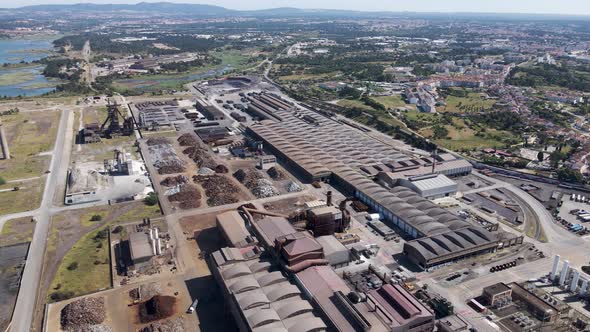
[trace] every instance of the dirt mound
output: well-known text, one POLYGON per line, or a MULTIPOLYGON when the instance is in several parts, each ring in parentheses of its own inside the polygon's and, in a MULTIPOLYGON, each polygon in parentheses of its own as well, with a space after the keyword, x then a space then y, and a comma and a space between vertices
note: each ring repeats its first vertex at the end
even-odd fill
POLYGON ((187 177, 183 175, 177 175, 179 176, 172 177, 168 177, 161 181, 160 184, 167 187, 171 187, 175 186, 179 184, 184 184, 188 182, 189 181, 188 177, 187 177))
POLYGON ((139 318, 142 323, 147 323, 158 320, 170 317, 174 314, 174 309, 176 301, 176 298, 171 296, 163 296, 157 295, 144 302, 139 305, 139 318))
POLYGON ((172 202, 179 202, 179 208, 184 209, 196 208, 200 206, 201 193, 195 186, 187 184, 181 187, 183 188, 177 193, 169 196, 169 200, 172 202))
POLYGON ((100 297, 98 298, 84 298, 73 302, 65 306, 61 311, 61 325, 63 330, 70 331, 77 330, 83 326, 96 325, 101 324, 105 318, 105 311, 104 298, 100 297))

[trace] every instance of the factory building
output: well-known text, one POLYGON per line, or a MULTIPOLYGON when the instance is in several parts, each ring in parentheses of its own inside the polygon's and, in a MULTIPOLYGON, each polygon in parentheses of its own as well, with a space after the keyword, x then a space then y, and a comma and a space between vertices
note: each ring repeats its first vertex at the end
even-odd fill
POLYGON ((468 323, 464 319, 457 315, 452 315, 439 319, 436 324, 438 331, 443 332, 458 332, 467 331, 469 327, 468 323))
POLYGON ((217 226, 226 242, 230 247, 240 248, 252 246, 257 244, 257 239, 251 235, 245 225, 245 221, 237 211, 234 210, 222 213, 216 216, 217 226))
POLYGON ((425 175, 410 177, 406 179, 399 179, 398 184, 412 190, 424 198, 429 199, 434 199, 453 196, 458 192, 458 184, 450 179, 446 176, 441 174, 428 174, 430 175, 425 175))
POLYGON ((417 300, 414 296, 401 286, 387 284, 378 289, 370 290, 362 301, 353 301, 354 297, 358 299, 360 295, 352 290, 336 273, 333 269, 327 266, 315 266, 296 274, 295 281, 318 309, 332 330, 343 332, 368 331, 383 332, 387 331, 398 332, 429 332, 434 330, 434 314, 423 304, 417 300))
POLYGON ((330 262, 325 259, 322 247, 307 231, 297 231, 285 218, 268 216, 260 220, 252 222, 253 229, 262 245, 281 263, 285 270, 293 272, 302 270, 310 266, 319 265, 326 265, 330 262))
POLYGON ((348 249, 337 239, 332 235, 328 235, 322 236, 316 238, 317 242, 322 246, 325 258, 326 258, 331 266, 335 267, 339 267, 347 265, 350 261, 350 253, 348 249))
POLYGON ((143 232, 134 232, 129 235, 129 244, 131 259, 136 269, 148 263, 151 258, 155 255, 151 241, 149 236, 143 232))
POLYGON ((197 111, 204 115, 209 121, 217 121, 224 120, 225 118, 225 114, 218 109, 218 108, 213 105, 210 104, 206 101, 201 99, 197 99, 195 105, 197 111))
MULTIPOLYGON (((478 226, 474 226, 403 186, 398 186, 389 190, 370 179, 381 172, 404 171, 411 175, 420 175, 432 173, 432 159, 411 157, 395 148, 396 142, 383 137, 376 138, 370 133, 364 132, 339 121, 308 110, 286 111, 276 108, 272 112, 281 120, 277 121, 265 120, 248 127, 247 133, 255 139, 263 142, 264 147, 284 162, 287 168, 297 174, 305 181, 328 181, 348 195, 355 197, 380 215, 383 222, 400 229, 413 239, 435 236, 440 236, 422 242, 427 244, 441 242, 442 246, 428 248, 417 242, 405 252, 409 255, 416 255, 414 261, 423 263, 423 267, 449 262, 464 257, 496 250, 498 243, 495 235, 478 226), (363 169, 375 168, 374 175, 368 174, 363 169), (408 172, 427 172, 414 174, 408 172), (312 117, 314 121, 305 120, 312 117)), ((451 176, 470 173, 472 165, 451 155, 440 154, 437 158, 434 172, 451 176), (447 174, 440 170, 444 167, 449 170, 447 174)))
POLYGON ((249 259, 240 254, 239 250, 222 250, 212 253, 212 272, 217 282, 221 287, 223 295, 239 330, 244 332, 271 331, 290 331, 305 332, 324 331, 327 327, 323 320, 314 314, 312 305, 305 299, 297 286, 288 281, 287 277, 270 261, 263 259, 249 259))
POLYGON ((499 307, 504 305, 508 303, 512 300, 512 289, 507 285, 502 282, 489 286, 483 289, 482 297, 486 300, 487 304, 493 307, 499 307))

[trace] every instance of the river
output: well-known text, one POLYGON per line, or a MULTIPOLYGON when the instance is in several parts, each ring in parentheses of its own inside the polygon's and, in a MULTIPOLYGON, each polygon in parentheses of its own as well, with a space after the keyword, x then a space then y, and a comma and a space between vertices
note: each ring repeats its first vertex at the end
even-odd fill
POLYGON ((53 53, 53 47, 52 42, 55 36, 47 36, 42 38, 28 39, 12 39, 0 40, 0 64, 10 64, 14 65, 0 68, 0 96, 7 96, 12 97, 21 95, 24 96, 37 96, 52 91, 57 84, 56 80, 49 80, 42 75, 43 66, 38 64, 24 65, 18 65, 21 61, 28 62, 32 62, 43 58, 53 53))

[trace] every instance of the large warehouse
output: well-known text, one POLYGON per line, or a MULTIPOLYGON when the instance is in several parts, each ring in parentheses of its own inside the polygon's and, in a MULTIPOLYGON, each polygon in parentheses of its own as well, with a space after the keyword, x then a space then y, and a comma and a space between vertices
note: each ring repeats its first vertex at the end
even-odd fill
MULTIPOLYGON (((308 110, 301 110, 293 112, 278 109, 274 111, 283 120, 278 122, 266 121, 251 125, 248 129, 249 134, 264 142, 265 148, 270 150, 289 167, 307 181, 328 181, 357 198, 380 214, 385 222, 395 225, 402 230, 410 237, 416 239, 445 233, 452 237, 463 237, 465 233, 462 229, 470 228, 487 235, 474 242, 473 246, 448 246, 451 255, 442 255, 436 262, 441 264, 459 257, 495 250, 498 242, 494 234, 488 232, 461 219, 407 188, 399 186, 389 190, 377 184, 361 168, 369 166, 380 165, 392 165, 401 161, 410 161, 417 158, 401 152, 383 135, 372 132, 364 132, 333 119, 308 110)), ((415 251, 408 250, 408 254, 413 255, 415 251)), ((470 173, 470 168, 463 171, 470 173)), ((421 257, 414 260, 420 261, 421 257)))

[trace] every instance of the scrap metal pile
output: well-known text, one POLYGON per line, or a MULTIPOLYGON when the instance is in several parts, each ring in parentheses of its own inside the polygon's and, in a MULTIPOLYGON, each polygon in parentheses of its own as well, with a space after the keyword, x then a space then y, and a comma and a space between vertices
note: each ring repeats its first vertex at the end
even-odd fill
POLYGON ((272 179, 277 180, 284 180, 285 178, 285 176, 283 172, 282 171, 275 167, 272 167, 267 170, 267 173, 272 179))
MULTIPOLYGON (((100 297, 95 298, 84 298, 73 302, 65 306, 61 311, 61 326, 64 331, 96 331, 91 329, 91 326, 100 325, 106 318, 104 298, 100 297)), ((104 331, 103 326, 97 326, 98 331, 104 331)))
POLYGON ((258 198, 263 198, 275 196, 280 195, 279 191, 275 188, 270 180, 266 179, 262 173, 254 169, 240 169, 233 174, 233 175, 237 180, 245 186, 258 198))
POLYGON ((187 148, 183 150, 183 153, 189 156, 195 163, 199 167, 204 167, 212 169, 216 168, 218 164, 210 155, 208 147, 200 142, 194 135, 189 133, 179 136, 178 141, 180 146, 186 146, 187 148))
POLYGON ((162 175, 169 174, 181 173, 186 170, 182 161, 176 154, 170 142, 167 138, 160 137, 158 138, 151 138, 146 141, 148 147, 148 151, 154 161, 155 160, 154 166, 158 169, 158 173, 162 175))
POLYGON ((140 329, 139 332, 184 332, 185 330, 184 324, 184 320, 181 316, 173 319, 162 321, 155 322, 148 325, 140 329))
POLYGON ((216 206, 234 203, 239 201, 238 195, 240 191, 238 187, 229 179, 221 175, 214 175, 210 176, 193 176, 194 182, 199 183, 204 190, 207 197, 207 202, 209 206, 216 206))
POLYGON ((160 184, 167 187, 172 187, 181 184, 185 184, 189 182, 189 178, 184 175, 177 175, 179 176, 168 177, 161 181, 160 184))
POLYGON ((200 206, 201 194, 198 188, 193 185, 186 184, 181 187, 180 191, 174 194, 169 196, 169 200, 172 202, 179 202, 179 207, 182 209, 187 209, 196 208, 200 206))

